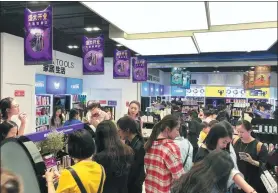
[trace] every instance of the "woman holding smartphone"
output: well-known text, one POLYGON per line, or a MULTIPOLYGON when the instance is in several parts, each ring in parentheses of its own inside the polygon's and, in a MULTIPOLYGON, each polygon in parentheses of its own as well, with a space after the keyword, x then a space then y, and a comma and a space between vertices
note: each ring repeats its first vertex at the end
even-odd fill
MULTIPOLYGON (((257 192, 262 193, 267 193, 267 192, 260 178, 260 167, 266 163, 268 153, 266 147, 259 141, 251 136, 252 128, 252 127, 251 123, 245 120, 244 120, 237 123, 237 128, 239 135, 239 137, 235 138, 233 141, 234 148, 237 155, 237 159, 238 167, 241 173, 244 175, 245 179, 257 192)), ((238 191, 241 192, 243 191, 238 191)))

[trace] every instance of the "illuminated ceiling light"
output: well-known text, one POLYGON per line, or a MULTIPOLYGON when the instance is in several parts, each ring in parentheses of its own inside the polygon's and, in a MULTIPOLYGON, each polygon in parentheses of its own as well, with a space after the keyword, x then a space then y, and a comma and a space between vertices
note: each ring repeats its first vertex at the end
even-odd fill
POLYGON ((277 2, 209 2, 210 19, 211 25, 217 25, 238 24, 251 23, 260 22, 264 22, 277 21, 277 2))
POLYGON ((160 3, 156 2, 82 2, 84 5, 102 17, 115 26, 128 34, 142 33, 163 32, 168 32, 189 30, 193 30, 208 29, 207 19, 206 15, 205 6, 205 2, 164 2, 160 3), (143 13, 139 15, 136 10, 143 13))
POLYGON ((79 47, 76 45, 74 45, 73 48, 77 49, 79 47))
POLYGON ((254 69, 256 67, 251 67, 249 68, 254 69))
POLYGON ((122 45, 120 44, 116 44, 117 47, 122 47, 122 45))
POLYGON ((253 51, 263 51, 269 49, 277 40, 277 28, 268 28, 266 29, 260 29, 244 30, 232 31, 214 32, 194 33, 195 38, 197 42, 199 48, 201 52, 225 52, 242 51, 244 52, 252 50, 253 51))
POLYGON ((69 49, 73 49, 73 46, 71 45, 68 46, 69 49))
POLYGON ((100 31, 101 29, 97 27, 88 27, 83 29, 85 29, 85 30, 89 32, 94 31, 100 31))
POLYGON ((141 55, 137 53, 134 55, 138 56, 141 55))
POLYGON ((178 38, 165 38, 149 39, 131 40, 127 40, 123 38, 113 38, 113 40, 121 44, 137 53, 141 55, 165 55, 186 54, 197 54, 198 52, 194 43, 191 37, 180 37, 178 38))

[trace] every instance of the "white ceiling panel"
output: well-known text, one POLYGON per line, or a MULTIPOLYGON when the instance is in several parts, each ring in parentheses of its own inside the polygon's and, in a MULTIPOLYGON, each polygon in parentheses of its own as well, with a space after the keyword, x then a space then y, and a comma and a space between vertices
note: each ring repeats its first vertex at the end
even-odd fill
POLYGON ((277 2, 209 2, 210 19, 211 25, 216 25, 237 24, 249 23, 262 22, 277 21, 277 2))
POLYGON ((206 15, 205 6, 204 2, 136 2, 81 2, 86 6, 93 11, 105 19, 109 22, 128 34, 145 33, 178 31, 191 30, 208 29, 207 19, 206 15))
POLYGON ((201 53, 202 52, 222 52, 245 51, 261 51, 266 50, 272 46, 277 40, 277 28, 269 28, 265 29, 258 29, 248 30, 232 31, 216 32, 194 33, 195 38, 201 53))
POLYGON ((194 43, 191 37, 182 37, 178 38, 167 38, 151 39, 131 40, 127 40, 123 38, 114 38, 115 41, 136 52, 141 55, 165 55, 186 54, 197 54, 198 52, 194 43))

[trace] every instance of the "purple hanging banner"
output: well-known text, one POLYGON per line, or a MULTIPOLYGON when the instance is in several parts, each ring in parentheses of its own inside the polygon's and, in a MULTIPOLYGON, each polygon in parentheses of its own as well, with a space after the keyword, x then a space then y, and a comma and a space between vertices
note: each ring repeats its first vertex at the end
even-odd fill
POLYGON ((89 38, 85 36, 83 38, 82 51, 83 49, 83 75, 98 74, 104 74, 104 38, 102 35, 96 38, 89 38))
POLYGON ((49 5, 45 10, 33 12, 26 8, 25 7, 24 14, 24 25, 25 29, 24 44, 24 55, 25 65, 52 64, 53 57, 52 52, 53 48, 52 35, 52 7, 49 5))
POLYGON ((113 76, 114 79, 125 78, 129 79, 130 77, 130 61, 131 55, 129 50, 124 50, 120 51, 116 49, 115 50, 114 52, 113 76))
POLYGON ((148 70, 147 65, 147 61, 144 59, 139 59, 136 57, 134 58, 132 58, 132 78, 133 82, 142 82, 147 81, 148 72, 147 72, 148 70))

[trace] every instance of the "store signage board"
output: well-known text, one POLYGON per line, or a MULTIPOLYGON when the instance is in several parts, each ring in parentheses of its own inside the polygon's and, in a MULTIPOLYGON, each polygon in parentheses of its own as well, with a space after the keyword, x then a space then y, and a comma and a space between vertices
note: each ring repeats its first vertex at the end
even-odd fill
POLYGON ((100 74, 104 74, 104 39, 103 35, 100 36, 95 38, 91 38, 84 36, 83 37, 82 52, 83 50, 83 75, 100 74))
POLYGON ((15 90, 14 92, 14 96, 17 97, 24 97, 25 95, 25 90, 15 90))
MULTIPOLYGON (((48 130, 45 130, 47 131, 43 131, 30 134, 26 135, 26 137, 28 137, 31 141, 36 142, 41 141, 46 139, 47 135, 52 131, 48 130)), ((57 131, 65 134, 68 134, 73 132, 84 128, 84 124, 82 123, 83 124, 78 124, 64 127, 58 128, 57 131)))
POLYGON ((268 87, 270 87, 270 79, 271 67, 269 66, 256 66, 255 69, 254 82, 255 88, 268 87))
POLYGON ((270 98, 270 89, 268 88, 260 88, 262 89, 247 90, 246 93, 246 97, 249 98, 262 99, 266 99, 270 98))
POLYGON ((205 90, 205 97, 218 97, 220 98, 224 97, 222 98, 226 97, 226 87, 218 87, 208 86, 210 87, 206 87, 205 90))
POLYGON ((183 86, 183 80, 182 75, 183 77, 182 72, 182 68, 175 68, 177 67, 171 69, 171 83, 169 83, 173 86, 183 86))
POLYGON ((117 106, 117 101, 109 100, 108 101, 108 106, 117 106))
POLYGON ((36 74, 35 77, 35 94, 46 94, 46 75, 38 74, 36 74))
POLYGON ((171 86, 171 95, 174 96, 186 96, 186 89, 183 89, 177 86, 171 86))
POLYGON ((66 79, 67 83, 66 94, 73 94, 77 95, 82 94, 83 88, 83 80, 81 79, 72 78, 68 78, 66 79))
POLYGON ((142 59, 135 57, 131 59, 132 63, 132 81, 136 83, 137 82, 143 82, 147 81, 148 75, 147 61, 144 59, 142 59))
POLYGON ((143 82, 141 85, 141 96, 147 97, 148 95, 149 97, 149 83, 147 82, 143 82))
POLYGON ((114 53, 113 64, 113 78, 116 79, 129 79, 130 77, 130 66, 131 54, 129 50, 119 50, 115 49, 114 53))
POLYGON ((191 87, 190 89, 186 89, 186 96, 193 97, 205 97, 205 87, 201 87, 191 86, 191 87))
POLYGON ((244 89, 242 88, 226 87, 226 97, 229 98, 246 98, 246 93, 244 89))
POLYGON ((49 94, 66 94, 66 79, 65 77, 51 76, 47 76, 46 79, 46 92, 49 94))
POLYGON ((53 58, 52 49, 53 51, 52 34, 52 7, 49 5, 47 8, 41 11, 37 11, 33 12, 27 8, 25 8, 24 13, 24 26, 25 30, 24 43, 24 55, 25 65, 35 65, 48 64, 52 62, 53 58))

